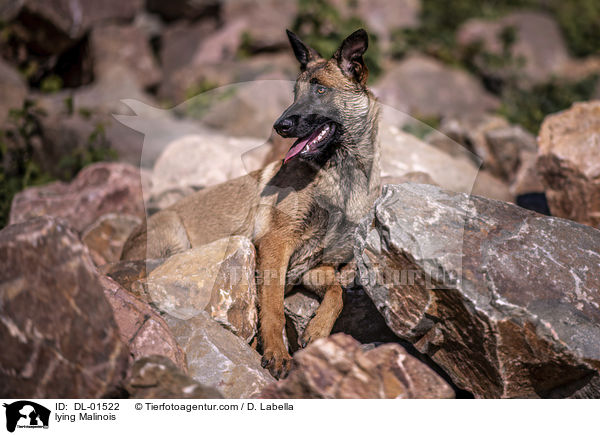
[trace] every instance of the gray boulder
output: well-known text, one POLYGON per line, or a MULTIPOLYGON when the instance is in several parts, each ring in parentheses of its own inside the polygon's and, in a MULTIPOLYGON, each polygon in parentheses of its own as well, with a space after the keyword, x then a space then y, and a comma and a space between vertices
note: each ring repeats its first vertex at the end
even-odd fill
POLYGON ((358 263, 359 279, 390 327, 399 337, 411 341, 419 351, 428 355, 448 373, 457 386, 473 392, 476 397, 600 397, 600 231, 563 219, 546 217, 506 203, 446 191, 431 185, 403 184, 385 187, 370 216, 363 221, 357 235, 356 259, 358 263))
POLYGON ((256 394, 266 386, 276 380, 270 376, 268 371, 261 367, 261 356, 240 338, 222 327, 206 313, 202 312, 192 319, 182 320, 165 315, 168 324, 180 345, 186 353, 188 366, 188 374, 199 383, 216 388, 225 398, 247 398, 256 394))

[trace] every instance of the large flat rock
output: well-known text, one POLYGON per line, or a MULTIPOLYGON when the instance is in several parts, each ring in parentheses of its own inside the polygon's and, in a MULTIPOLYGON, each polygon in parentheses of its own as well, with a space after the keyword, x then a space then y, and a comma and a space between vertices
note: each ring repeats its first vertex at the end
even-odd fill
POLYGON ((400 337, 411 341, 419 351, 427 354, 448 373, 458 386, 473 392, 476 397, 600 397, 600 231, 563 219, 546 217, 506 203, 445 191, 435 186, 407 184, 385 187, 371 214, 359 227, 356 253, 360 280, 393 331, 400 337))

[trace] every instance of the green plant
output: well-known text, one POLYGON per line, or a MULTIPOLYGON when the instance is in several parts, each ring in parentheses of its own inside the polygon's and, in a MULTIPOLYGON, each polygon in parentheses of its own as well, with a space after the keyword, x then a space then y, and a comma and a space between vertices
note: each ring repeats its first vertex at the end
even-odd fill
MULTIPOLYGON (((331 56, 339 46, 340 42, 352 32, 360 28, 369 29, 359 17, 353 16, 346 18, 341 16, 335 7, 326 0, 298 0, 298 13, 292 29, 310 46, 325 57, 331 56)), ((370 32, 369 50, 365 53, 365 62, 369 70, 369 82, 381 74, 381 54, 376 34, 370 32)))
POLYGON ((118 156, 115 150, 111 148, 106 136, 105 128, 104 124, 98 122, 95 127, 88 137, 87 142, 82 146, 76 148, 68 154, 61 157, 58 163, 58 168, 61 180, 70 180, 75 177, 78 172, 87 165, 97 162, 104 161, 112 161, 116 160, 118 156))
MULTIPOLYGON (((10 110, 7 124, 5 128, 0 130, 0 228, 7 224, 11 205, 14 195, 27 187, 39 185, 53 181, 56 177, 45 171, 39 163, 39 157, 38 153, 43 147, 43 133, 42 120, 47 114, 31 100, 25 100, 22 107, 10 110)), ((58 178, 68 182, 85 166, 98 161, 115 160, 117 156, 115 150, 111 149, 107 139, 104 124, 98 123, 88 138, 87 142, 61 158, 58 164, 58 178)), ((72 102, 68 98, 65 102, 68 114, 73 112, 72 102)))
POLYGON ((63 80, 58 75, 52 74, 41 80, 40 86, 40 90, 45 93, 52 93, 57 92, 62 89, 63 85, 63 80))
POLYGON ((594 91, 598 80, 598 75, 593 75, 576 82, 566 82, 555 79, 547 83, 535 86, 530 89, 521 89, 514 87, 506 88, 502 96, 502 105, 499 112, 510 121, 521 125, 536 135, 545 116, 570 107, 574 102, 588 100, 594 91))
POLYGON ((600 54, 600 2, 597 0, 586 0, 568 1, 552 0, 550 10, 559 24, 564 35, 571 53, 577 56, 585 56, 595 54, 600 54))
POLYGON ((416 121, 407 123, 402 126, 402 130, 408 133, 421 139, 423 139, 429 134, 436 130, 440 127, 440 117, 427 117, 415 116, 416 121))
POLYGON ((27 187, 42 184, 52 180, 48 173, 43 172, 33 158, 36 147, 39 143, 41 130, 41 117, 46 116, 45 112, 37 107, 33 101, 25 100, 21 108, 10 110, 6 129, 0 130, 0 228, 7 224, 12 200, 15 194, 27 187))
POLYGON ((186 95, 186 102, 183 107, 183 114, 188 117, 196 119, 200 119, 205 116, 208 111, 218 102, 226 100, 230 98, 238 91, 238 85, 231 85, 217 89, 217 84, 207 80, 203 80, 196 85, 187 90, 186 95))

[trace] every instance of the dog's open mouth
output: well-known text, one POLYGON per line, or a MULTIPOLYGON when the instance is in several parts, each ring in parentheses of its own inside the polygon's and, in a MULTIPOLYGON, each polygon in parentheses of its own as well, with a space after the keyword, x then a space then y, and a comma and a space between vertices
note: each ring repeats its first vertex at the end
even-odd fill
POLYGON ((316 129, 309 135, 303 138, 299 138, 292 146, 284 158, 284 163, 291 159, 297 155, 310 155, 329 142, 335 132, 335 123, 325 123, 316 129))

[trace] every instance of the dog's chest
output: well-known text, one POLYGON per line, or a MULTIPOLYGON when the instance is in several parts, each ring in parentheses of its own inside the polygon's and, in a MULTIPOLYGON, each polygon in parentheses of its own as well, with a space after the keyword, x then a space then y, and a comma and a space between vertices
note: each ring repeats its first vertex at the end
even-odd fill
POLYGON ((295 275, 299 275, 320 264, 338 265, 349 261, 352 257, 354 242, 354 233, 357 225, 368 211, 370 204, 369 192, 366 177, 354 174, 345 174, 346 178, 337 173, 325 174, 326 182, 316 186, 310 206, 306 209, 302 227, 303 236, 301 242, 290 259, 290 271, 295 275))

